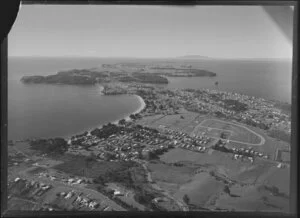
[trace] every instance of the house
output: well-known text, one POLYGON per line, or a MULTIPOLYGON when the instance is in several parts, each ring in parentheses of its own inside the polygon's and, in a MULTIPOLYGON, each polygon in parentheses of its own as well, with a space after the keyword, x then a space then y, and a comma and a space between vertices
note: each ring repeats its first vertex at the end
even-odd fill
POLYGON ((115 196, 123 196, 124 194, 119 191, 120 190, 115 190, 114 193, 115 196))
POLYGON ((98 202, 93 201, 89 203, 89 207, 92 209, 93 209, 100 204, 96 203, 98 202))
POLYGON ((71 183, 75 181, 73 180, 75 179, 71 178, 69 180, 68 178, 68 183, 71 183))
POLYGON ((82 197, 81 196, 77 196, 76 200, 74 201, 79 202, 83 201, 82 200, 82 197))
POLYGON ((78 179, 75 183, 75 184, 79 184, 82 183, 83 180, 82 179, 78 179))
POLYGON ((56 178, 57 177, 51 176, 50 175, 50 180, 55 180, 56 178))
POLYGON ((48 185, 41 187, 42 190, 47 190, 51 187, 48 185))
POLYGON ((86 206, 88 206, 88 199, 86 198, 82 198, 81 203, 85 205, 86 206))

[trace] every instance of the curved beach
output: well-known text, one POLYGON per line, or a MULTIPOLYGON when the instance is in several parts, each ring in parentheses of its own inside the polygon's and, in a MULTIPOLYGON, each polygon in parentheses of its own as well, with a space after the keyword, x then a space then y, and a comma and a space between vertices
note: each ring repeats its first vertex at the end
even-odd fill
MULTIPOLYGON (((137 97, 140 104, 139 108, 132 113, 131 114, 135 114, 139 113, 145 108, 146 104, 143 99, 143 98, 138 95, 134 94, 135 95, 132 95, 137 97)), ((123 118, 127 121, 131 120, 130 119, 130 114, 128 115, 123 118)), ((117 120, 112 123, 118 123, 119 120, 117 120)))

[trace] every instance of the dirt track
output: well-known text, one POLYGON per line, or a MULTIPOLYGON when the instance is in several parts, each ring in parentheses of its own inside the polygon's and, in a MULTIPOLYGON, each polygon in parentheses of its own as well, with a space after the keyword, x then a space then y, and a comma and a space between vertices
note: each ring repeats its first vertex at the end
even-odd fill
MULTIPOLYGON (((236 126, 243 128, 259 137, 261 139, 260 143, 255 144, 251 143, 244 142, 228 139, 229 141, 234 142, 251 146, 260 146, 265 144, 265 138, 259 134, 250 129, 245 126, 230 122, 214 119, 206 119, 204 120, 194 128, 193 132, 199 127, 206 128, 222 130, 223 132, 224 130, 223 129, 213 128, 201 125, 206 121, 209 120, 211 120, 219 122, 225 123, 236 126)), ((212 137, 210 138, 221 139, 220 137, 219 137, 212 137)), ((229 131, 230 130, 225 130, 225 131, 229 131)))

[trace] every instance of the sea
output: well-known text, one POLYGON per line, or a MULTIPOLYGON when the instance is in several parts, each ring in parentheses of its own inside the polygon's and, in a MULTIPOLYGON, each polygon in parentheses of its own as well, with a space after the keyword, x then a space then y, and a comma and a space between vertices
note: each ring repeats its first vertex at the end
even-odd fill
POLYGON ((237 92, 244 94, 291 103, 292 71, 292 62, 288 60, 217 60, 213 59, 203 60, 168 59, 149 59, 95 58, 62 57, 58 58, 32 57, 8 57, 8 139, 17 140, 31 138, 67 137, 123 118, 140 108, 142 104, 137 97, 125 95, 117 96, 107 96, 101 95, 101 89, 100 85, 90 86, 58 85, 42 84, 23 84, 20 80, 23 75, 51 75, 63 70, 100 67, 102 64, 125 63, 129 62, 136 63, 190 64, 194 67, 211 71, 217 73, 217 77, 168 78, 170 82, 167 87, 173 89, 191 88, 196 89, 206 88, 237 92), (214 83, 218 81, 218 87, 214 83))

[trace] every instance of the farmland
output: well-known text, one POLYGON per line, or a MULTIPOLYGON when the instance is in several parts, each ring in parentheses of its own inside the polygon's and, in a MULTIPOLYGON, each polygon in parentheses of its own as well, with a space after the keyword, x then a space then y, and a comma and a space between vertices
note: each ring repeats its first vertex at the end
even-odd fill
POLYGON ((161 127, 161 126, 170 128, 179 131, 189 132, 189 126, 191 131, 197 123, 195 122, 199 116, 199 114, 191 112, 184 111, 184 113, 165 116, 163 115, 157 115, 152 117, 146 117, 142 120, 137 122, 144 125, 148 125, 151 127, 157 128, 161 127))
POLYGON ((160 160, 167 166, 160 165, 152 168, 152 173, 154 180, 164 189, 168 190, 177 198, 182 199, 184 195, 188 195, 190 202, 190 207, 200 208, 203 207, 212 209, 221 208, 228 210, 252 211, 257 209, 265 211, 284 210, 288 209, 286 199, 281 197, 265 197, 269 192, 262 188, 262 183, 269 187, 278 187, 280 192, 288 194, 288 187, 286 183, 289 177, 287 168, 279 169, 273 163, 262 160, 256 160, 254 165, 248 162, 232 160, 230 155, 222 152, 214 151, 209 154, 198 153, 178 148, 175 148, 160 156, 160 160), (229 185, 230 194, 223 191, 227 183, 232 185, 229 185), (181 172, 182 179, 173 174, 181 172), (179 169, 173 170, 171 166, 177 165, 179 169), (233 183, 228 183, 229 181, 233 181, 233 183), (249 201, 249 205, 245 204, 249 201))

